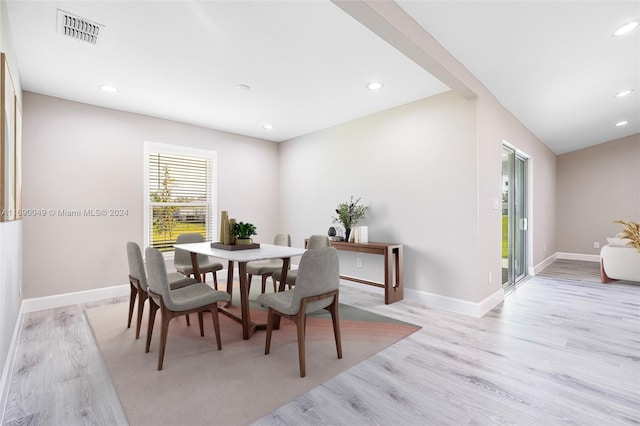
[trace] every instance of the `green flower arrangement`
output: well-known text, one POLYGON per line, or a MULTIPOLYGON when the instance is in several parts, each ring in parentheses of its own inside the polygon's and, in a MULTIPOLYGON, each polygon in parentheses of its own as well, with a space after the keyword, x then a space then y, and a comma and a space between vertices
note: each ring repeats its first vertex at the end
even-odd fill
POLYGON ((256 227, 250 223, 238 222, 240 223, 234 223, 231 230, 231 234, 236 237, 240 239, 249 239, 253 235, 257 235, 256 227))
POLYGON ((351 195, 349 202, 340 203, 337 207, 335 211, 337 215, 333 217, 333 223, 340 223, 344 226, 345 230, 350 229, 356 225, 360 219, 364 217, 367 211, 368 207, 360 204, 361 198, 354 199, 351 195))

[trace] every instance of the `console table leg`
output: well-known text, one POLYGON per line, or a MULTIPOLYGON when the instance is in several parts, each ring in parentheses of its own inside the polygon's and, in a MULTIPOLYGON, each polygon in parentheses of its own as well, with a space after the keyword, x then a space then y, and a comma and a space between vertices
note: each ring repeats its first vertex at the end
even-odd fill
POLYGON ((394 248, 385 250, 384 256, 385 260, 385 304, 390 304, 403 299, 403 247, 394 247, 394 248))

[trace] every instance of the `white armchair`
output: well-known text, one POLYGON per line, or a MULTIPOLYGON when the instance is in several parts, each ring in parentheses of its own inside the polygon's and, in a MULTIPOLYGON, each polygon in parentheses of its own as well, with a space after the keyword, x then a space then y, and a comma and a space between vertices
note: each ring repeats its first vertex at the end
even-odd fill
POLYGON ((640 282, 640 252, 635 247, 622 245, 609 244, 602 247, 600 255, 601 282, 606 283, 616 280, 635 281, 640 282))

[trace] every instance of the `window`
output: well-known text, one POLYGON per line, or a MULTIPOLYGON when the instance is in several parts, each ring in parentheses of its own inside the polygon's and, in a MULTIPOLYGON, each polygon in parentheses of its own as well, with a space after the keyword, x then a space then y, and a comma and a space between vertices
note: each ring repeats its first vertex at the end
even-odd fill
POLYGON ((201 233, 206 240, 211 241, 214 237, 215 221, 215 195, 216 152, 149 142, 145 142, 144 158, 145 164, 145 201, 144 212, 145 247, 154 247, 163 252, 171 252, 178 236, 183 233, 201 233))

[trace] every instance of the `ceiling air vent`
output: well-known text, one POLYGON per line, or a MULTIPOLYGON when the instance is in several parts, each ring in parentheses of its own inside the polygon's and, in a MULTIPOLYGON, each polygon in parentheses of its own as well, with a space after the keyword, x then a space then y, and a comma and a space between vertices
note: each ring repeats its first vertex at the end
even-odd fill
POLYGON ((57 24, 57 30, 59 34, 76 39, 77 40, 95 45, 98 41, 104 30, 104 26, 86 19, 58 9, 57 24))

